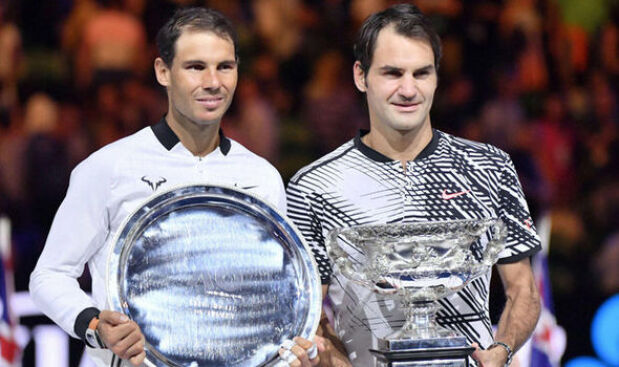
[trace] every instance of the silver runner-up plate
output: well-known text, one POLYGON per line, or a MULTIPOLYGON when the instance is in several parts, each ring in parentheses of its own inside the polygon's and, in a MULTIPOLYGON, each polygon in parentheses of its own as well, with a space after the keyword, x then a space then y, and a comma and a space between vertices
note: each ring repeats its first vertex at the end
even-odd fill
POLYGON ((317 268, 310 251, 299 233, 287 218, 265 202, 245 192, 218 186, 194 185, 175 188, 153 197, 126 219, 115 240, 109 260, 107 273, 108 301, 112 309, 124 313, 139 325, 146 339, 147 366, 263 366, 275 360, 281 343, 296 336, 312 339, 319 321, 321 309, 321 288, 317 268))

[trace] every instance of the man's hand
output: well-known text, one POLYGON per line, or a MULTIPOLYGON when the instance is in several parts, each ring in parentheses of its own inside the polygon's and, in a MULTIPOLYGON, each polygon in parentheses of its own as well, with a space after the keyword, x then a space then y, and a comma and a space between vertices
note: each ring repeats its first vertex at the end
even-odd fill
POLYGON ((314 367, 320 365, 320 359, 317 347, 313 342, 300 337, 296 337, 292 340, 286 340, 282 345, 279 351, 279 354, 282 362, 286 363, 292 367, 314 367))
MULTIPOLYGON (((352 365, 346 353, 346 349, 338 337, 323 310, 316 336, 314 340, 317 344, 321 363, 321 366, 346 367, 351 367, 352 365)), ((326 299, 328 291, 328 285, 324 284, 322 286, 322 295, 323 299, 326 299)))
POLYGON ((145 343, 145 339, 138 325, 124 314, 117 312, 103 310, 99 315, 99 322, 97 328, 100 336, 107 347, 116 355, 122 359, 130 361, 134 366, 138 366, 142 364, 146 356, 144 348, 145 343))
POLYGON ((321 366, 332 367, 353 367, 347 356, 338 350, 332 342, 328 339, 320 336, 315 336, 314 340, 318 347, 319 354, 321 363, 321 366))
POLYGON ((352 366, 347 357, 336 348, 331 341, 320 336, 315 336, 314 343, 301 337, 294 337, 294 344, 291 348, 285 342, 279 353, 282 360, 292 367, 313 367, 317 366, 336 367, 350 367, 352 366), (315 358, 310 358, 314 354, 315 358))
POLYGON ((486 350, 481 350, 476 342, 471 345, 476 348, 475 352, 472 354, 472 358, 478 362, 479 367, 504 367, 507 360, 507 352, 504 348, 496 347, 486 350))

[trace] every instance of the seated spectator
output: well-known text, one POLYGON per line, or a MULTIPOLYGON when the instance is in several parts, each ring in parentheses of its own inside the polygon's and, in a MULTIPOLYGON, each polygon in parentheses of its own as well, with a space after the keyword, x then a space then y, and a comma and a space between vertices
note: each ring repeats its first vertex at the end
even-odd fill
POLYGON ((99 0, 105 6, 93 15, 84 26, 84 33, 80 45, 76 66, 76 78, 79 86, 84 87, 95 81, 100 82, 108 81, 109 76, 121 75, 140 74, 145 70, 146 33, 144 27, 140 21, 128 12, 123 11, 120 0, 99 0))

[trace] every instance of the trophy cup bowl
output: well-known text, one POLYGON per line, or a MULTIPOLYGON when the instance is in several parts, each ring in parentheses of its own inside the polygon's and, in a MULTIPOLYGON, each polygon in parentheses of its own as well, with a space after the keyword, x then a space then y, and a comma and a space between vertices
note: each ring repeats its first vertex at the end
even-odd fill
POLYGON ((386 366, 418 366, 420 360, 425 365, 468 366, 468 356, 475 350, 467 344, 466 338, 455 331, 439 326, 434 319, 439 306, 437 301, 461 290, 474 279, 487 273, 498 258, 505 245, 506 230, 502 221, 492 218, 482 219, 378 225, 362 225, 332 230, 329 234, 326 243, 328 255, 337 269, 344 277, 387 297, 392 297, 399 301, 406 318, 403 328, 378 341, 378 349, 370 351, 386 366))

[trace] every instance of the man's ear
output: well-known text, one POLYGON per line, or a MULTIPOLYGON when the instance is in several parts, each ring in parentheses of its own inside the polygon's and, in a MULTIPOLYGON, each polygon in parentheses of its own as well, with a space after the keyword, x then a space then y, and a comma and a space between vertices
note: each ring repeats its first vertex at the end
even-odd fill
POLYGON ((358 90, 362 92, 366 92, 367 88, 366 77, 365 73, 362 68, 361 65, 360 61, 356 61, 353 66, 353 71, 354 81, 356 86, 358 90))
POLYGON ((154 62, 154 68, 156 76, 157 81, 163 86, 166 87, 169 85, 170 81, 170 70, 164 61, 159 57, 157 57, 154 62))

